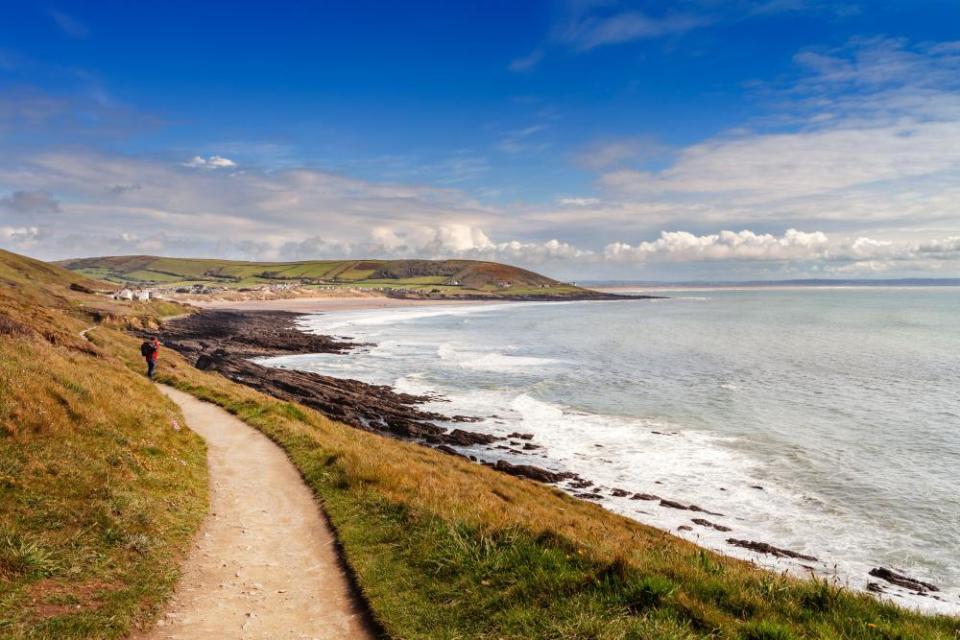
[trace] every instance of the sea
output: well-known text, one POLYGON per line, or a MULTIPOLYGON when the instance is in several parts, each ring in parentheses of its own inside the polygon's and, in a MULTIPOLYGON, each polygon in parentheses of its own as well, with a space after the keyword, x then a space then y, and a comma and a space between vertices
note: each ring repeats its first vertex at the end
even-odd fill
POLYGON ((577 473, 595 482, 604 507, 705 546, 780 571, 817 574, 856 590, 872 582, 884 584, 889 599, 909 608, 960 614, 960 287, 756 288, 657 291, 664 299, 573 302, 474 304, 352 311, 304 316, 302 330, 351 338, 370 345, 343 355, 319 354, 268 359, 267 364, 390 385, 403 392, 441 395, 428 409, 483 418, 468 429, 504 436, 512 432, 530 433, 539 449, 521 454, 486 448, 463 453, 577 473), (920 596, 867 575, 876 567, 886 567, 939 587, 941 591, 920 596), (764 542, 818 558, 817 562, 776 558, 730 545, 727 538, 764 542), (610 496, 612 488, 655 495, 712 512, 705 514, 663 507, 657 502, 610 496), (696 516, 730 529, 727 533, 691 522, 696 516))

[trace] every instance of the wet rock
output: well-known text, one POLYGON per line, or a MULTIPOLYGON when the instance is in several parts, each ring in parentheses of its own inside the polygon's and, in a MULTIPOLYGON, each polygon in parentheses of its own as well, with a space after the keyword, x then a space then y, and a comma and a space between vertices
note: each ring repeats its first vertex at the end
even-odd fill
POLYGON ((444 453, 464 458, 466 457, 461 453, 457 451, 448 445, 440 444, 435 447, 435 449, 444 453))
POLYGON ((542 447, 541 445, 537 445, 528 442, 523 444, 523 450, 527 451, 541 449, 542 447))
POLYGON ((635 493, 631 498, 631 500, 638 500, 651 501, 662 500, 659 496, 653 494, 643 493, 635 493))
POLYGON ((218 372, 230 379, 282 400, 302 403, 334 419, 364 430, 381 432, 404 438, 457 446, 492 442, 496 437, 457 429, 450 433, 435 422, 474 420, 463 416, 448 416, 416 407, 434 398, 394 392, 390 387, 295 370, 266 367, 250 361, 250 357, 286 355, 300 353, 341 353, 361 345, 302 332, 295 327, 298 314, 278 312, 211 311, 207 310, 166 323, 159 332, 164 345, 181 353, 199 368, 218 372))
POLYGON ((589 492, 580 493, 574 494, 574 497, 587 500, 602 500, 603 496, 598 493, 589 492))
POLYGON ((718 516, 722 516, 725 514, 710 511, 708 510, 693 504, 692 504, 687 507, 688 510, 692 511, 705 513, 711 515, 718 516))
POLYGON ((515 432, 508 434, 507 438, 515 438, 523 440, 530 440, 535 436, 531 433, 522 433, 515 432))
POLYGON ((491 444, 499 439, 495 436, 467 431, 460 429, 456 429, 441 436, 445 443, 460 446, 469 446, 479 444, 491 444))
POLYGON ((611 495, 615 497, 626 497, 632 493, 624 489, 616 488, 611 488, 611 495))
POLYGON ((757 552, 771 555, 782 558, 790 558, 818 562, 818 558, 790 550, 781 548, 762 542, 743 540, 732 538, 728 538, 726 543, 739 547, 751 550, 757 552))
POLYGON ((714 529, 718 531, 724 532, 728 532, 732 530, 731 528, 723 525, 717 524, 701 518, 693 518, 692 522, 698 525, 714 529))
POLYGON ((724 514, 710 511, 702 508, 695 504, 687 505, 671 500, 660 498, 660 506, 681 510, 686 510, 704 513, 717 516, 723 516, 724 514))
POLYGON ((870 592, 877 593, 881 593, 879 594, 885 593, 885 589, 879 583, 873 582, 868 582, 866 586, 866 590, 870 592))
POLYGON ((576 479, 569 484, 570 489, 581 489, 589 487, 594 485, 593 481, 582 479, 576 479))
POLYGON ((513 476, 524 477, 546 483, 555 483, 565 479, 571 478, 574 474, 567 472, 554 472, 531 465, 515 465, 503 460, 498 460, 494 466, 495 469, 513 476))
POLYGON ((269 311, 248 312, 225 310, 208 310, 180 318, 163 325, 162 334, 164 344, 173 341, 184 343, 204 343, 200 347, 214 342, 234 355, 242 355, 249 357, 301 353, 342 353, 360 345, 356 343, 339 341, 327 336, 306 333, 298 330, 295 323, 300 314, 287 312, 269 311))
POLYGON ((751 488, 758 490, 764 490, 764 487, 760 485, 751 485, 751 488))
POLYGON ((869 575, 879 578, 895 585, 922 593, 928 591, 939 592, 939 587, 904 575, 884 567, 880 567, 869 570, 869 575))
POLYGON ((679 531, 692 531, 692 527, 691 527, 687 525, 681 525, 677 527, 678 532, 679 531))

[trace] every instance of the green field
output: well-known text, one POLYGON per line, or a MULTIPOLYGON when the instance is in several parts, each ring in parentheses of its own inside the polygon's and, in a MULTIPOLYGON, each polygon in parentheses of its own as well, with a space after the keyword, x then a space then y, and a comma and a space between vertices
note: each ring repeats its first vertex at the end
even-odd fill
POLYGON ((585 290, 523 269, 497 263, 465 260, 362 260, 283 262, 255 262, 154 257, 150 256, 119 256, 62 261, 60 265, 85 276, 118 284, 145 286, 168 286, 200 284, 230 288, 239 288, 282 283, 306 287, 356 287, 368 289, 401 290, 414 294, 447 297, 509 297, 532 296, 554 298, 589 295, 585 290))

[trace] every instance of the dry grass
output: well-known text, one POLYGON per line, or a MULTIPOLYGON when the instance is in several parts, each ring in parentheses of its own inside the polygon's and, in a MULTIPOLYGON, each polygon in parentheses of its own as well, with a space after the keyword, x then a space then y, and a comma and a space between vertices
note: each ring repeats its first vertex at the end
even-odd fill
MULTIPOLYGON (((539 484, 513 478, 441 453, 352 429, 303 407, 273 399, 220 377, 197 370, 167 351, 160 365, 161 380, 222 406, 273 439, 285 449, 329 515, 361 587, 379 621, 395 638, 535 638, 784 640, 806 638, 857 640, 954 639, 960 637, 960 620, 919 616, 826 583, 788 579, 715 554, 539 484)), ((0 423, 0 637, 118 637, 131 625, 151 617, 176 576, 176 557, 201 517, 205 498, 202 445, 193 435, 168 428, 177 411, 142 379, 137 340, 107 325, 90 333, 91 344, 76 337, 94 305, 96 314, 116 325, 154 323, 153 314, 172 311, 130 307, 103 309, 94 297, 68 294, 54 281, 0 293, 0 423)), ((6 277, 0 255, 0 282, 6 277)))
MULTIPOLYGON (((179 559, 206 510, 205 447, 192 432, 171 429, 172 420, 183 417, 151 384, 77 335, 90 321, 83 308, 98 307, 119 319, 123 312, 108 301, 68 289, 71 278, 59 279, 42 267, 0 255, 0 638, 123 638, 131 627, 151 622, 171 591, 178 574, 179 559)), ((154 310, 130 307, 133 319, 154 310)))
MULTIPOLYGON (((920 616, 823 582, 799 580, 761 570, 748 563, 714 554, 670 535, 619 516, 541 484, 510 477, 449 455, 346 427, 304 407, 275 400, 213 374, 198 371, 179 358, 167 358, 160 380, 220 405, 257 428, 283 446, 320 499, 335 526, 362 587, 382 625, 396 638, 742 638, 776 640, 794 638, 895 639, 954 639, 960 636, 960 620, 920 616)), ((104 348, 127 354, 136 344, 116 331, 97 336, 104 348)))

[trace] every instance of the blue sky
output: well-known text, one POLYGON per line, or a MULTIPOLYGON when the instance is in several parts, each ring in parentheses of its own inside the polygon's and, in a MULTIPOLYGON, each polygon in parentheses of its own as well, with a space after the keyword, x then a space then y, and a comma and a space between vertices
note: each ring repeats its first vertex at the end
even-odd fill
POLYGON ((470 257, 508 261, 565 277, 642 278, 723 278, 959 276, 960 262, 960 5, 951 1, 691 0, 681 1, 225 3, 9 2, 0 5, 0 246, 44 258, 137 253, 279 259, 367 256, 470 257))

